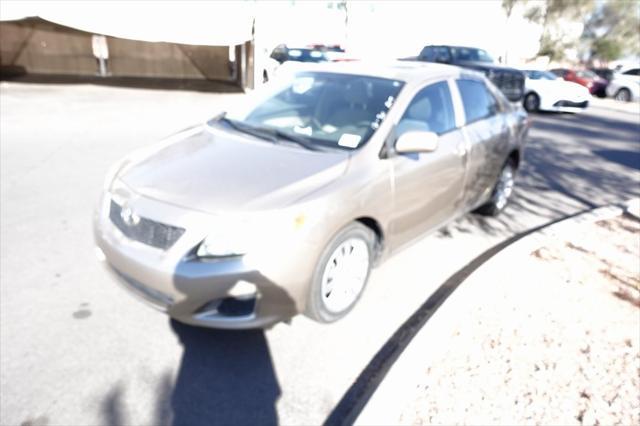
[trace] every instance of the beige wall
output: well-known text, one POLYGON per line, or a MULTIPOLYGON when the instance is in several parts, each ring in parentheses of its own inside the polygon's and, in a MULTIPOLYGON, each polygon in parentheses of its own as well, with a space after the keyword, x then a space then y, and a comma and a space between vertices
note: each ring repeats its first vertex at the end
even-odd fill
MULTIPOLYGON (((0 63, 5 71, 10 68, 23 68, 27 73, 38 74, 93 76, 98 74, 98 63, 92 52, 92 34, 52 23, 38 18, 30 18, 19 21, 8 21, 0 22, 0 63)), ((228 54, 229 46, 198 46, 159 42, 148 42, 107 37, 107 41, 109 53, 108 68, 109 75, 113 77, 135 77, 193 79, 233 82, 228 54)))
POLYGON ((230 81, 230 73, 228 57, 228 46, 194 46, 160 42, 154 43, 108 37, 109 55, 109 71, 114 76, 158 77, 171 78, 202 78, 212 80, 230 81))
POLYGON ((18 22, 0 22, 0 63, 4 66, 10 65, 24 67, 28 73, 43 74, 61 74, 94 75, 96 71, 96 62, 91 49, 91 34, 75 31, 68 31, 61 27, 41 21, 27 20, 18 22))

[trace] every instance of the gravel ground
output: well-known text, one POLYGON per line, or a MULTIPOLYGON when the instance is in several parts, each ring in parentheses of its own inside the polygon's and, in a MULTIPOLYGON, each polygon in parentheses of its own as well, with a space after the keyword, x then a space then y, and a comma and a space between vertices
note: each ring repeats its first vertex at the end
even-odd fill
POLYGON ((531 253, 526 261, 507 269, 497 264, 479 270, 466 284, 476 286, 477 296, 465 311, 461 309, 450 329, 452 333, 437 343, 443 347, 420 376, 413 391, 408 392, 399 422, 405 424, 611 424, 638 425, 640 419, 640 223, 633 218, 620 217, 580 226, 583 232, 569 240, 559 237, 551 238, 541 247, 531 253))

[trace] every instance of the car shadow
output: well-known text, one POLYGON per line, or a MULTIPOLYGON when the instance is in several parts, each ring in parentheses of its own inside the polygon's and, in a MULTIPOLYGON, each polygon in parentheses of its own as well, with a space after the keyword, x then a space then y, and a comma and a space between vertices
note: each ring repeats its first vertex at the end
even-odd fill
POLYGON ((592 150, 592 153, 613 162, 638 170, 640 170, 640 152, 635 151, 613 150, 592 150))
POLYGON ((275 425, 279 422, 275 406, 281 392, 273 367, 264 330, 254 330, 238 331, 206 329, 188 326, 171 319, 171 328, 178 337, 184 348, 182 359, 168 404, 160 404, 156 412, 159 417, 169 414, 166 405, 171 409, 172 425, 260 424, 275 425))
POLYGON ((528 228, 531 216, 544 220, 552 220, 572 213, 577 210, 639 196, 640 190, 632 170, 640 170, 640 157, 638 153, 640 125, 636 121, 600 117, 588 115, 532 114, 533 123, 518 174, 514 193, 507 208, 497 217, 485 217, 473 214, 469 214, 440 229, 436 235, 440 238, 453 238, 458 233, 480 233, 489 236, 509 237, 528 228), (574 139, 578 144, 566 143, 567 139, 574 139), (558 139, 555 135, 562 135, 564 139, 558 139), (613 149, 601 149, 610 145, 613 149))
MULTIPOLYGON (((275 374, 264 330, 247 330, 239 331, 207 329, 186 325, 170 319, 170 328, 175 333, 184 349, 181 361, 175 378, 173 369, 167 371, 157 379, 150 424, 161 426, 250 425, 257 424, 278 425, 276 403, 282 392, 275 374)), ((128 414, 129 408, 125 396, 127 390, 121 382, 113 386, 101 400, 100 413, 105 425, 120 426, 133 423, 128 414)))

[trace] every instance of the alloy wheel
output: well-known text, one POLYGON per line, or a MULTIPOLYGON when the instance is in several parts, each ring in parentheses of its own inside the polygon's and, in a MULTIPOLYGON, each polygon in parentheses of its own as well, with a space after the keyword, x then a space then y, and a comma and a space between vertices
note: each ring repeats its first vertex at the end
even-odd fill
POLYGON ((503 209, 506 205, 513 191, 514 183, 514 175, 513 171, 511 167, 507 166, 502 171, 495 190, 495 205, 499 210, 503 209))

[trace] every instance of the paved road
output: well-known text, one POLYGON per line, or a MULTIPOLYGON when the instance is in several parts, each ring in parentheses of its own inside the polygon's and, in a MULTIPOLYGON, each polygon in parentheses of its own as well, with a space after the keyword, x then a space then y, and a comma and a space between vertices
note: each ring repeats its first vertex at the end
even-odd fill
POLYGON ((640 195, 640 128, 637 115, 595 107, 581 115, 536 115, 516 197, 502 217, 490 220, 467 216, 428 237, 378 267, 359 306, 344 320, 326 327, 300 317, 267 331, 232 332, 198 329, 170 322, 165 316, 139 303, 109 280, 94 258, 90 219, 108 165, 128 152, 214 114, 226 103, 238 101, 240 95, 79 86, 0 83, 0 176, 1 180, 0 303, 0 424, 7 424, 137 424, 320 424, 364 367, 400 324, 448 278, 481 252, 516 233, 592 206, 640 195))

